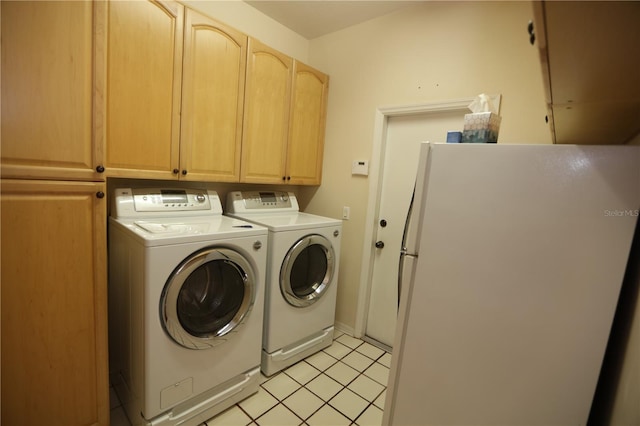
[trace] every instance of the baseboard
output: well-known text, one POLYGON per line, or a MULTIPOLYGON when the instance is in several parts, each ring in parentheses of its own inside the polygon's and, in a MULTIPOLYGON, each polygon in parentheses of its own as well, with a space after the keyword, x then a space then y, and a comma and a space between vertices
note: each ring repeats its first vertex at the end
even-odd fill
POLYGON ((355 331, 353 327, 351 327, 339 322, 334 322, 334 327, 336 332, 342 332, 347 334, 353 337, 357 337, 359 336, 355 336, 355 331))

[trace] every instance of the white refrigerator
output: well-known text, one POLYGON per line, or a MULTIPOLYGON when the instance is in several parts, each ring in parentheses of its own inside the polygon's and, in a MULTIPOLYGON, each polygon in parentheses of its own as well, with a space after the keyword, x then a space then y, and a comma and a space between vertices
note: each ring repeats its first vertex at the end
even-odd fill
POLYGON ((399 313, 383 419, 384 425, 584 425, 587 421, 634 235, 640 210, 640 146, 505 145, 497 144, 426 144, 422 145, 415 194, 402 254, 402 279, 399 313))

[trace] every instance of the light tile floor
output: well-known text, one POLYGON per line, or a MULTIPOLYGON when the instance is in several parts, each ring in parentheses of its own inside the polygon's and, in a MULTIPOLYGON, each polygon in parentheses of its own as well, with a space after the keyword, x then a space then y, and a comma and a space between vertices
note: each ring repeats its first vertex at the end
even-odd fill
MULTIPOLYGON (((337 332, 331 346, 270 377, 262 376, 262 382, 258 392, 209 420, 200 426, 270 425, 285 426, 293 425, 325 426, 333 425, 380 426, 391 359, 391 354, 368 343, 341 332, 337 332)), ((128 426, 129 422, 112 389, 111 426, 128 426)))

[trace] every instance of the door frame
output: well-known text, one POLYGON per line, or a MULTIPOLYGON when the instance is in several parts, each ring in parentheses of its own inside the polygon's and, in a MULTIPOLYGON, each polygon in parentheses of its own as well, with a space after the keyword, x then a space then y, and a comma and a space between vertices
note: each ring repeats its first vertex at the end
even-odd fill
MULTIPOLYGON (((376 109, 374 125, 372 155, 371 161, 367 210, 364 233, 358 299, 356 311, 356 320, 354 332, 355 337, 361 338, 365 335, 372 281, 375 237, 374 232, 376 219, 379 215, 380 201, 380 194, 382 190, 384 155, 386 149, 388 118, 393 117, 459 111, 465 113, 470 113, 468 106, 477 98, 473 96, 459 99, 418 104, 381 107, 376 109)), ((489 95, 498 112, 500 112, 501 95, 489 95)))

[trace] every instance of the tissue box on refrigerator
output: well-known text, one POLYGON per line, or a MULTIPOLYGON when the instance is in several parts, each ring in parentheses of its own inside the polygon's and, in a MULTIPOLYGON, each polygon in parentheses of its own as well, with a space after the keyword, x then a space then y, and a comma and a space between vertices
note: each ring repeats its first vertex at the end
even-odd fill
POLYGON ((475 113, 465 114, 464 119, 464 125, 462 139, 462 143, 496 143, 497 141, 501 119, 500 115, 490 112, 483 112, 479 113, 475 113))

